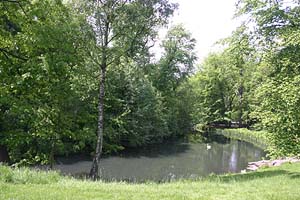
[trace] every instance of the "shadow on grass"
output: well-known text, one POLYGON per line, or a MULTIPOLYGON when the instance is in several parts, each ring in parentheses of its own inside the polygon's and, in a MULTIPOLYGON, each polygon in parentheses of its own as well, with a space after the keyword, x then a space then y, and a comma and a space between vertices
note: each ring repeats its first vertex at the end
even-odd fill
POLYGON ((300 173, 291 173, 290 171, 282 170, 274 170, 270 171, 267 171, 251 172, 244 174, 232 174, 221 176, 211 176, 207 179, 211 181, 231 182, 241 182, 253 180, 262 178, 266 178, 271 177, 284 175, 289 177, 292 178, 300 178, 300 173))
POLYGON ((300 179, 300 173, 294 172, 290 172, 289 175, 290 178, 293 179, 300 179))

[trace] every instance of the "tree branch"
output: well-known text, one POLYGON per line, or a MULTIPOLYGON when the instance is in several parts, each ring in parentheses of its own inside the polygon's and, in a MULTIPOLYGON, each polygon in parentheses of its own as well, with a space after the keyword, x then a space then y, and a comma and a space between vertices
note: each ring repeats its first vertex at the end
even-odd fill
POLYGON ((0 0, 3 2, 14 3, 18 3, 19 5, 20 1, 16 0, 0 0))
POLYGON ((26 61, 29 59, 24 57, 23 57, 7 50, 3 48, 0 48, 0 52, 2 52, 5 56, 6 54, 6 57, 9 55, 13 57, 21 60, 26 61))

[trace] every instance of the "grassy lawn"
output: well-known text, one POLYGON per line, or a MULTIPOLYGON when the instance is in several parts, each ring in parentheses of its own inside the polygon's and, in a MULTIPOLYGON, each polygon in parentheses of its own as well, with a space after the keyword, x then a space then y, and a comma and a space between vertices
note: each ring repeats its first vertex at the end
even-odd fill
POLYGON ((0 167, 0 199, 3 200, 61 200, 78 200, 91 199, 108 200, 112 199, 137 200, 164 200, 168 199, 173 200, 180 199, 218 200, 300 200, 300 163, 294 164, 286 164, 279 167, 269 168, 255 172, 244 174, 235 174, 220 176, 212 176, 203 180, 193 181, 180 181, 169 183, 160 184, 152 183, 139 184, 117 183, 108 183, 83 181, 62 177, 55 173, 38 173, 28 170, 11 170, 6 167, 0 167))

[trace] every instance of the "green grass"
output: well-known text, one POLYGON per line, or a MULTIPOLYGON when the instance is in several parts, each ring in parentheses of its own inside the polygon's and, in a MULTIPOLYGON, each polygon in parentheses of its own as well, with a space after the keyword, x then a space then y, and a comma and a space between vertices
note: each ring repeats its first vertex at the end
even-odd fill
POLYGON ((83 200, 87 199, 92 200, 113 200, 168 200, 190 199, 205 200, 300 200, 300 163, 295 164, 286 164, 279 167, 269 168, 245 174, 235 174, 220 176, 214 176, 196 181, 190 181, 190 180, 159 184, 155 183, 136 184, 120 183, 112 183, 94 182, 77 180, 61 176, 57 177, 57 173, 26 172, 26 169, 16 170, 11 170, 6 167, 0 167, 0 200, 83 200), (43 177, 40 184, 37 180, 40 175, 43 177), (25 170, 25 175, 19 176, 25 170), (47 180, 49 175, 49 181, 45 183, 45 179, 47 180))
POLYGON ((13 169, 6 166, 0 165, 0 182, 10 183, 17 184, 48 184, 58 182, 61 178, 62 180, 62 176, 60 176, 58 172, 52 171, 53 172, 29 170, 29 168, 25 168, 13 169))

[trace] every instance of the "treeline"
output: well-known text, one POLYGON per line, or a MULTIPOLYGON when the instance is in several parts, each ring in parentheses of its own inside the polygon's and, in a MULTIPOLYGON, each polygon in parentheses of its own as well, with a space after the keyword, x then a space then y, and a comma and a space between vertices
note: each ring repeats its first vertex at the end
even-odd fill
POLYGON ((188 31, 181 25, 171 27, 161 45, 162 55, 158 60, 151 50, 155 43, 158 29, 168 24, 168 20, 177 6, 165 0, 109 0, 99 1, 23 0, 7 1, 0 1, 0 151, 8 150, 11 161, 25 164, 44 163, 53 163, 55 156, 82 152, 100 155, 103 146, 103 153, 112 153, 131 147, 139 147, 163 141, 189 133, 193 129, 204 130, 214 124, 223 123, 235 123, 239 125, 268 131, 269 149, 273 156, 296 155, 300 153, 300 29, 300 6, 298 1, 241 0, 237 5, 236 16, 246 20, 227 38, 217 43, 224 48, 221 52, 211 54, 195 70, 196 55, 194 50, 196 42, 188 31))
POLYGON ((191 74, 196 57, 194 51, 195 41, 187 31, 180 25, 170 28, 161 46, 163 52, 161 58, 156 61, 150 50, 156 40, 157 32, 161 27, 165 26, 177 5, 164 1, 126 1, 118 0, 96 1, 69 1, 65 3, 59 0, 36 1, 32 0, 0 1, 0 147, 8 150, 11 161, 25 164, 44 163, 53 163, 55 156, 83 152, 94 154, 97 141, 97 131, 99 123, 99 97, 100 77, 105 77, 103 153, 116 152, 129 147, 139 147, 161 142, 169 138, 185 134, 192 128, 189 112, 185 104, 186 95, 181 86, 191 74))
POLYGON ((300 19, 300 6, 299 1, 290 1, 242 0, 237 3, 236 17, 243 21, 240 27, 229 37, 219 42, 224 47, 221 52, 212 54, 207 57, 203 64, 199 66, 199 71, 196 75, 189 79, 188 88, 192 88, 190 95, 194 100, 192 117, 199 130, 212 123, 222 123, 235 122, 258 130, 263 129, 268 131, 269 151, 271 156, 279 156, 298 155, 300 151, 300 19))

